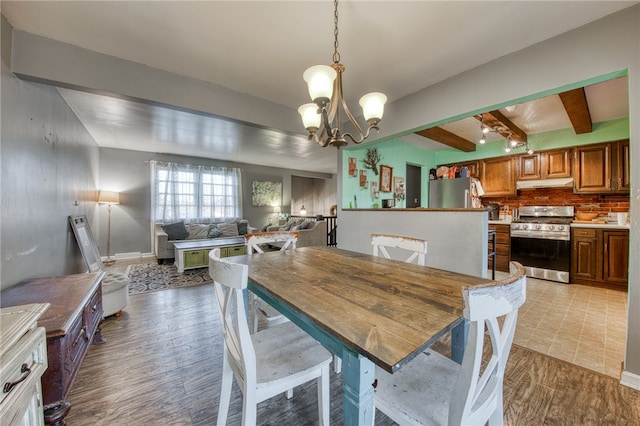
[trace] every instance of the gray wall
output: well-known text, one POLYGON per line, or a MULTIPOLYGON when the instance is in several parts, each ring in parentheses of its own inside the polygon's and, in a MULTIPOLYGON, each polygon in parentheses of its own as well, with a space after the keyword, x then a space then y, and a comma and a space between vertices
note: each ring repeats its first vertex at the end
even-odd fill
MULTIPOLYGON (((120 191, 120 204, 113 206, 111 222, 111 255, 126 256, 152 253, 151 222, 151 183, 150 160, 171 161, 189 164, 234 167, 242 168, 242 184, 243 216, 253 227, 262 228, 274 214, 273 207, 255 207, 251 205, 251 189, 253 180, 269 180, 283 183, 283 212, 290 211, 292 188, 292 176, 304 175, 314 177, 314 181, 324 183, 322 191, 335 201, 336 188, 334 176, 326 174, 283 169, 228 162, 209 159, 115 149, 100 148, 100 189, 120 191)), ((107 240, 106 236, 108 212, 106 206, 99 206, 98 225, 94 231, 101 254, 105 257, 107 240)))
MULTIPOLYGON (((367 253, 372 253, 370 233, 384 233, 409 236, 425 239, 428 243, 426 261, 427 266, 487 278, 488 213, 482 210, 452 211, 433 210, 415 211, 392 209, 375 209, 373 210, 344 210, 340 212, 338 239, 338 248, 367 253)), ((405 260, 400 256, 391 252, 391 256, 399 260, 405 260)))
POLYGON ((10 25, 2 18, 1 111, 1 172, 0 251, 1 262, 0 275, 0 289, 7 288, 25 279, 79 273, 86 270, 68 221, 68 215, 85 214, 91 224, 95 215, 99 152, 97 146, 54 87, 22 81, 14 77, 9 70, 7 46, 11 38, 10 25))

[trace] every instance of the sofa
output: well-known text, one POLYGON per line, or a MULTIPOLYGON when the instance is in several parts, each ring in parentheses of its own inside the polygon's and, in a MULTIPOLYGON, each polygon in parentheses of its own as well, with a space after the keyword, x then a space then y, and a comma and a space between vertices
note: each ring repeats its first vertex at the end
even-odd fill
POLYGON ((174 243, 192 240, 212 240, 223 237, 235 237, 242 236, 248 233, 256 232, 257 228, 251 227, 246 219, 241 221, 216 223, 186 223, 182 221, 167 223, 155 223, 154 230, 154 251, 159 264, 164 263, 166 259, 173 260, 175 256, 174 243))
POLYGON ((318 221, 314 219, 292 219, 283 226, 271 226, 267 228, 267 232, 297 230, 299 233, 299 237, 295 247, 320 246, 327 246, 327 222, 323 220, 318 221))

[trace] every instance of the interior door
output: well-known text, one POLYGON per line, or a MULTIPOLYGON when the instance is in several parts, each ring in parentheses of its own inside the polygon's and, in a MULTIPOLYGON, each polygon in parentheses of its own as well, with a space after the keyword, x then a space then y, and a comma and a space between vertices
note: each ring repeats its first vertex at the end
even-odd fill
POLYGON ((406 166, 406 208, 421 207, 421 200, 420 196, 421 192, 421 167, 408 164, 406 166))

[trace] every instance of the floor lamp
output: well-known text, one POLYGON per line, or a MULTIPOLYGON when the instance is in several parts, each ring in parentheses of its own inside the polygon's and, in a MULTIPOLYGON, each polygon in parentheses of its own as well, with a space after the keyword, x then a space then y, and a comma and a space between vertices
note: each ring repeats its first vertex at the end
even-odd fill
POLYGON ((115 260, 111 260, 110 255, 110 236, 111 218, 112 204, 120 204, 119 197, 119 193, 114 191, 99 191, 98 203, 107 204, 108 208, 108 218, 107 241, 107 259, 104 263, 105 266, 109 266, 115 263, 115 260))

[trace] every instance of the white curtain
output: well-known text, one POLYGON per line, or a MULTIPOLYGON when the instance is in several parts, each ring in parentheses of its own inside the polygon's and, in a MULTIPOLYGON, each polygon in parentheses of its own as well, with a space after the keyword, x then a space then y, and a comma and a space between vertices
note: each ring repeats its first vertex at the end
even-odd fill
POLYGON ((152 217, 155 222, 168 222, 180 220, 187 222, 219 222, 236 220, 242 218, 241 169, 183 164, 171 162, 162 162, 153 160, 151 164, 152 186, 152 217))

